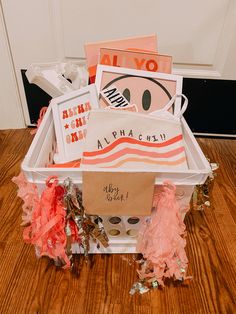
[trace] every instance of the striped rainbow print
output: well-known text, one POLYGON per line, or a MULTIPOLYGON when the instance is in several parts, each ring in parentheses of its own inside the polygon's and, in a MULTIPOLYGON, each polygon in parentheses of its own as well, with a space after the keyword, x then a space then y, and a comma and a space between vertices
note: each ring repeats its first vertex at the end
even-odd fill
POLYGON ((117 168, 122 167, 126 168, 132 167, 136 167, 139 165, 146 166, 154 168, 161 167, 181 168, 182 169, 187 167, 185 151, 183 144, 183 139, 182 134, 178 135, 161 143, 155 143, 146 141, 142 141, 128 137, 121 137, 102 149, 90 151, 85 151, 83 154, 82 164, 88 167, 117 168))

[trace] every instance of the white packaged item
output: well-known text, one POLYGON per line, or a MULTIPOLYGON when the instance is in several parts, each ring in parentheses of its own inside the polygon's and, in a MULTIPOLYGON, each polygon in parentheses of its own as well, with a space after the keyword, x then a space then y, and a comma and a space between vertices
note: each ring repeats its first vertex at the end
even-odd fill
POLYGON ((42 63, 35 63, 30 65, 26 72, 27 77, 29 82, 37 85, 47 93, 53 98, 57 97, 85 86, 88 84, 88 73, 85 66, 85 62, 81 61, 76 62, 64 62, 42 63))

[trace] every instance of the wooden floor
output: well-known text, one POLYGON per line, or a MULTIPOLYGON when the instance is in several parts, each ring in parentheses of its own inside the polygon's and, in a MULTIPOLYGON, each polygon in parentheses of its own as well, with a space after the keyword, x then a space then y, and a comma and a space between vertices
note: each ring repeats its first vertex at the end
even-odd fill
POLYGON ((213 207, 204 212, 196 211, 190 212, 186 219, 188 234, 187 252, 189 259, 189 275, 193 275, 193 282, 187 287, 181 287, 168 286, 163 291, 157 290, 141 295, 129 296, 129 289, 136 279, 136 266, 128 264, 121 255, 114 255, 106 256, 98 255, 94 257, 94 263, 91 269, 84 265, 78 280, 68 271, 63 271, 49 265, 47 259, 36 260, 33 247, 23 243, 21 224, 21 200, 16 197, 16 186, 12 183, 11 178, 19 173, 21 161, 26 153, 32 140, 29 130, 13 130, 0 132, 0 254, 0 313, 116 313, 146 313, 236 313, 236 195, 235 191, 236 181, 235 175, 236 171, 236 142, 232 140, 214 139, 202 139, 198 140, 205 154, 213 161, 219 162, 220 166, 213 190, 213 207))

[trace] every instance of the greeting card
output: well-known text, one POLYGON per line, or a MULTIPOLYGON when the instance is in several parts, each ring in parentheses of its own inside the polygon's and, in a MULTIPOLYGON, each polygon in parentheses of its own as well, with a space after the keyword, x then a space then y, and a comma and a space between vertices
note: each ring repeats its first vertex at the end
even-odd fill
POLYGON ((82 156, 84 140, 85 140, 87 125, 89 111, 93 108, 98 108, 98 101, 96 88, 94 84, 88 86, 73 92, 54 99, 52 101, 53 118, 54 118, 56 137, 57 141, 58 153, 53 160, 57 163, 62 163, 78 159, 82 156))
POLYGON ((115 66, 140 70, 156 72, 168 73, 170 74, 172 70, 172 57, 165 55, 160 55, 156 53, 145 52, 137 51, 133 51, 117 49, 105 48, 100 48, 100 59, 99 63, 103 65, 115 66))
POLYGON ((118 40, 106 41, 85 44, 85 51, 87 62, 87 67, 88 67, 90 83, 94 83, 96 75, 96 70, 99 59, 100 48, 111 48, 131 50, 138 50, 150 52, 157 52, 157 39, 156 35, 147 35, 149 36, 144 36, 127 38, 118 40))

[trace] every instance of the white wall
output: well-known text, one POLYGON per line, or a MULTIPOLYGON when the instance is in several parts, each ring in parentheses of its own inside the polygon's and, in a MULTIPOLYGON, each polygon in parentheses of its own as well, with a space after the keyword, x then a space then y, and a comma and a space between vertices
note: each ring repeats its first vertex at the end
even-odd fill
POLYGON ((133 1, 121 0, 114 2, 103 0, 85 1, 81 5, 81 1, 73 0, 62 0, 62 11, 64 38, 65 54, 69 57, 84 56, 84 51, 83 46, 84 42, 89 42, 130 36, 134 35, 156 33, 158 37, 158 44, 160 53, 172 55, 175 63, 190 64, 201 64, 209 65, 214 63, 214 58, 216 49, 224 20, 230 0, 200 0, 196 1, 182 0, 175 1, 171 0, 137 0, 133 1))

